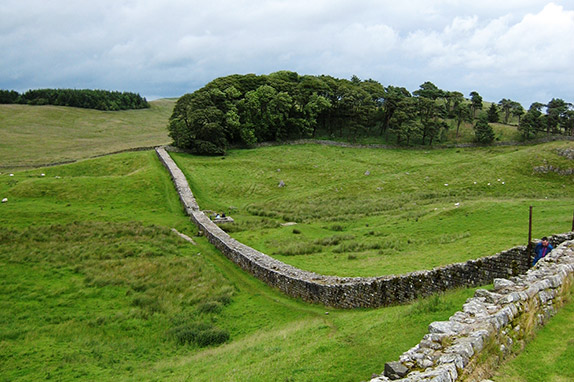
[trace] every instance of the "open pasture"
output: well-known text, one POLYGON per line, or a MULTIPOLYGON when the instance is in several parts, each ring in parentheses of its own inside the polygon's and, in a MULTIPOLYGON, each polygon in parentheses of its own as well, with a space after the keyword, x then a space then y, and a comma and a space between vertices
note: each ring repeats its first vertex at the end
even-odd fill
MULTIPOLYGON (((334 310, 289 299, 238 269, 201 237, 185 217, 171 181, 152 151, 116 155, 48 168, 0 170, 0 197, 9 199, 0 208, 0 381, 58 380, 265 381, 351 381, 366 380, 421 339, 431 321, 448 319, 474 291, 459 290, 396 307, 350 311, 334 310), (192 237, 198 245, 189 244, 171 232, 171 227, 192 237)), ((328 272, 327 263, 339 258, 331 267, 333 274, 376 274, 383 268, 361 271, 365 257, 395 256, 391 272, 401 272, 399 264, 411 239, 420 250, 438 245, 435 255, 450 263, 451 248, 481 247, 480 256, 524 240, 528 204, 535 202, 535 236, 568 230, 571 216, 571 178, 550 174, 533 174, 530 166, 544 161, 563 168, 573 167, 569 161, 555 155, 554 149, 567 143, 520 148, 422 151, 400 150, 358 150, 305 146, 290 146, 231 152, 225 159, 174 156, 187 173, 202 208, 229 212, 239 222, 229 230, 242 240, 286 261, 326 257, 319 269, 328 272), (508 188, 473 188, 466 181, 484 173, 483 180, 496 175, 493 166, 512 169, 504 180, 508 188), (386 243, 392 251, 378 254, 377 241, 386 243), (310 244, 327 250, 302 254, 310 244), (477 171, 471 164, 472 160, 488 164, 477 171), (486 206, 483 212, 470 211, 470 206, 486 206), (286 221, 297 221, 297 226, 279 226, 286 221), (282 256, 272 248, 291 249, 282 256), (484 219, 490 226, 475 231, 484 219), (478 218, 460 229, 459 223, 478 218), (281 179, 287 187, 276 187, 281 179)), ((149 110, 109 113, 65 108, 38 120, 52 107, 26 108, 20 115, 0 112, 5 133, 0 148, 0 165, 26 166, 80 159, 127 148, 167 143, 165 124, 171 110, 166 104, 161 118, 152 117, 149 110), (116 126, 108 133, 93 134, 98 126, 116 126), (149 127, 160 135, 154 139, 141 132, 149 127)))
POLYGON ((545 165, 566 169, 574 166, 571 160, 557 154, 557 149, 574 146, 568 141, 531 146, 428 150, 391 150, 346 148, 315 145, 284 146, 232 151, 225 157, 200 157, 173 153, 176 161, 186 174, 201 208, 230 214, 236 222, 222 227, 238 240, 294 266, 319 273, 342 276, 370 276, 405 273, 489 255, 527 242, 529 206, 534 206, 533 237, 570 231, 574 206, 573 176, 534 172, 535 167, 545 165))
POLYGON ((0 173, 11 169, 71 161, 138 147, 146 147, 170 143, 166 126, 176 100, 162 99, 150 102, 150 108, 142 110, 112 111, 114 112, 56 106, 0 105, 0 173))
POLYGON ((186 217, 167 173, 152 151, 120 154, 59 166, 0 174, 0 196, 9 200, 0 205, 0 345, 1 381, 62 380, 133 381, 137 380, 250 381, 366 380, 391 360, 420 340, 430 322, 448 318, 474 292, 470 289, 451 292, 407 305, 378 309, 348 311, 327 309, 288 298, 241 271, 213 248, 204 238, 195 236, 195 229, 186 217), (193 237, 197 245, 192 245, 172 233, 170 227, 193 237))

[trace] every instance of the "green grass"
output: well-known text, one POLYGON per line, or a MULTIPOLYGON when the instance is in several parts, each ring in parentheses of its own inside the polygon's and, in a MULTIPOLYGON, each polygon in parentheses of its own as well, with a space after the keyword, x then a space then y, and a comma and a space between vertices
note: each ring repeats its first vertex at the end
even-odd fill
POLYGON ((448 318, 472 294, 472 290, 459 290, 409 305, 378 309, 349 311, 328 309, 288 298, 241 271, 201 237, 194 237, 197 247, 185 242, 170 231, 171 226, 193 237, 196 230, 185 216, 167 173, 151 151, 119 154, 61 166, 15 172, 13 178, 6 174, 0 176, 0 196, 10 199, 0 206, 0 344, 1 381, 46 380, 218 380, 365 380, 418 341, 426 332, 428 323, 448 318))
MULTIPOLYGON (((290 299, 241 271, 196 233, 183 211, 168 174, 151 151, 119 154, 66 165, 0 174, 0 198, 9 198, 0 207, 0 381, 72 380, 251 381, 364 381, 421 339, 431 321, 448 319, 474 291, 456 290, 406 305, 368 310, 334 310, 290 299), (194 238, 196 246, 186 243, 169 230, 172 226, 194 238)), ((550 174, 532 176, 529 165, 515 167, 526 157, 532 164, 544 159, 555 165, 572 166, 552 153, 554 144, 527 151, 520 149, 421 151, 346 150, 309 146, 233 151, 226 159, 175 157, 185 167, 202 207, 230 211, 239 220, 232 233, 272 251, 275 241, 293 253, 284 259, 319 258, 316 252, 298 256, 316 247, 327 247, 326 262, 337 256, 341 272, 333 266, 334 273, 359 274, 371 252, 376 263, 381 256, 392 257, 397 270, 411 236, 422 232, 426 237, 415 242, 420 249, 437 244, 436 256, 450 258, 454 243, 466 241, 469 246, 508 248, 515 228, 495 221, 521 218, 530 200, 535 201, 535 236, 569 229, 571 209, 563 214, 561 204, 570 202, 571 179, 550 174), (472 159, 487 165, 479 172, 486 179, 493 175, 492 166, 511 169, 507 189, 485 187, 475 190, 465 185, 474 170, 472 159), (474 239, 482 220, 492 224, 487 240, 474 239), (295 227, 280 227, 284 215, 299 222, 295 227), (420 175, 432 170, 437 174, 421 182, 420 175), (283 190, 275 187, 282 178, 288 185, 283 190), (453 188, 439 188, 447 177, 453 188), (506 208, 499 211, 490 204, 494 202, 506 208), (374 248, 380 240, 386 247, 374 248)), ((19 115, 0 108, 3 137, 0 148, 0 165, 26 166, 88 157, 125 148, 165 143, 165 125, 173 104, 162 112, 142 111, 111 113, 44 107, 22 109, 19 115), (145 134, 133 126, 154 126, 160 136, 144 143, 145 134), (46 126, 44 139, 27 142, 46 126), (111 129, 95 135, 98 125, 111 129), (66 129, 58 129, 58 117, 66 129), (27 134, 14 134, 19 128, 27 134)))
POLYGON ((151 109, 108 112, 67 107, 15 105, 0 105, 0 172, 6 172, 12 168, 24 166, 34 166, 75 160, 137 147, 144 147, 170 143, 166 127, 175 103, 174 99, 163 99, 150 102, 151 109))
POLYGON ((183 154, 172 155, 186 174, 201 208, 223 212, 231 215, 237 223, 224 227, 238 240, 294 266, 319 273, 343 276, 372 276, 403 273, 486 256, 527 242, 529 205, 534 206, 533 236, 538 237, 567 231, 571 228, 574 192, 573 177, 554 174, 533 174, 533 168, 546 162, 562 168, 572 168, 572 162, 557 155, 556 148, 573 146, 568 141, 534 146, 433 150, 394 150, 356 149, 310 145, 287 146, 232 151, 224 158, 195 157, 183 154), (281 226, 287 222, 296 222, 297 226, 281 226), (282 179, 287 187, 277 187, 282 179))
MULTIPOLYGON (((570 302, 563 307, 550 321, 547 325, 540 330, 532 342, 517 357, 503 365, 492 380, 509 382, 568 381, 574 380, 574 340, 572 336, 574 329, 574 304, 570 302)), ((570 290, 570 301, 574 295, 574 290, 570 290)))

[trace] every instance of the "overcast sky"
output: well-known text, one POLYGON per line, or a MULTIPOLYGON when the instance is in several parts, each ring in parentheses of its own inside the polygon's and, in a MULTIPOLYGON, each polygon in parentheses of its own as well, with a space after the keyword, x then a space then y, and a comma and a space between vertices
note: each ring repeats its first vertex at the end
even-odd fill
POLYGON ((478 91, 486 101, 498 101, 503 98, 520 101, 526 109, 533 102, 546 102, 555 97, 574 103, 574 0, 472 0, 277 0, 273 1, 223 0, 1 0, 0 8, 0 88, 21 91, 37 88, 91 88, 137 92, 149 99, 179 96, 197 89, 217 77, 238 73, 266 74, 280 70, 289 70, 304 74, 325 74, 348 79, 354 74, 363 79, 374 79, 385 85, 402 86, 413 92, 425 81, 430 81, 442 89, 460 91, 467 96, 473 90, 478 91))

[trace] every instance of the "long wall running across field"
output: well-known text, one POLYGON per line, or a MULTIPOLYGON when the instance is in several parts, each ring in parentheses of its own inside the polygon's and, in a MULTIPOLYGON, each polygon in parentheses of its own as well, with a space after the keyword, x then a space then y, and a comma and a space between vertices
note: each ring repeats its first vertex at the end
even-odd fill
MULTIPOLYGON (((231 237, 214 223, 200 210, 187 181, 184 175, 163 147, 159 147, 155 149, 160 160, 169 171, 186 212, 204 235, 227 257, 243 269, 263 281, 290 296, 314 303, 340 308, 376 307, 400 303, 449 289, 464 286, 477 286, 492 283, 495 278, 506 278, 525 273, 532 263, 525 246, 513 248, 491 256, 445 266, 426 271, 418 271, 396 276, 364 277, 342 277, 321 275, 299 269, 281 262, 241 243, 231 237)), ((553 246, 574 238, 574 231, 566 234, 556 235, 549 238, 553 246)))

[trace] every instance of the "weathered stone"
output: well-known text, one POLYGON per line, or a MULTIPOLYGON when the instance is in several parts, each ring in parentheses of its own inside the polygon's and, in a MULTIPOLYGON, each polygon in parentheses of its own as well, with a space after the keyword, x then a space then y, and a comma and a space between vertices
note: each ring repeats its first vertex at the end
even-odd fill
POLYGON ((435 350, 438 350, 442 348, 442 346, 440 342, 435 342, 422 339, 419 344, 421 346, 419 347, 427 348, 435 350))
POLYGON ((385 365, 384 371, 384 375, 392 380, 402 378, 406 376, 409 370, 409 369, 405 367, 402 363, 398 362, 387 362, 385 365))
POLYGON ((495 278, 493 282, 494 286, 494 290, 497 291, 497 292, 506 288, 510 288, 515 286, 515 283, 507 279, 499 278, 495 278))
POLYGON ((429 333, 445 333, 449 334, 451 333, 455 334, 460 332, 464 329, 464 325, 457 322, 449 321, 437 321, 429 324, 429 333))

